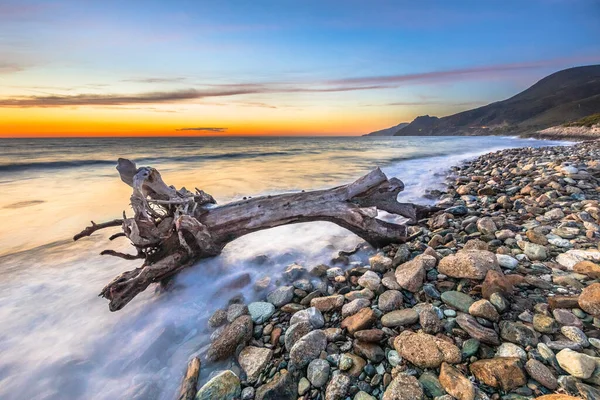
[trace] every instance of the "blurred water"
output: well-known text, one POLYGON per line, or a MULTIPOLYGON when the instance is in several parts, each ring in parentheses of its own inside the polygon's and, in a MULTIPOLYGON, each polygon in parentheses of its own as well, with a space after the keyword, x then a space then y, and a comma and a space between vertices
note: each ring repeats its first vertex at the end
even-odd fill
MULTIPOLYGON (((74 243, 69 239, 90 222, 114 219, 127 209, 131 189, 121 182, 114 168, 116 158, 123 157, 158 168, 167 184, 200 188, 212 194, 220 203, 251 195, 328 187, 349 182, 379 165, 388 176, 402 179, 407 187, 400 196, 403 201, 427 202, 421 197, 425 190, 441 186, 444 173, 451 166, 476 155, 503 148, 557 144, 552 142, 496 137, 402 137, 394 138, 185 138, 101 139, 0 139, 0 344, 0 399, 173 399, 189 358, 208 343, 207 317, 238 293, 250 301, 259 297, 251 288, 254 281, 267 274, 276 278, 286 266, 295 261, 309 268, 327 261, 340 250, 353 248, 360 240, 347 231, 329 223, 312 223, 281 227, 249 235, 230 244, 221 255, 182 272, 176 279, 176 290, 159 296, 150 288, 119 312, 109 313, 106 301, 96 296, 103 286, 121 272, 135 267, 136 263, 97 255, 104 248, 131 251, 124 238, 109 243, 107 237, 119 229, 105 231, 74 243), (270 257, 266 264, 254 262, 261 254, 270 257), (235 282, 251 282, 236 290, 235 282)), ((212 369, 203 367, 202 380, 212 369)))

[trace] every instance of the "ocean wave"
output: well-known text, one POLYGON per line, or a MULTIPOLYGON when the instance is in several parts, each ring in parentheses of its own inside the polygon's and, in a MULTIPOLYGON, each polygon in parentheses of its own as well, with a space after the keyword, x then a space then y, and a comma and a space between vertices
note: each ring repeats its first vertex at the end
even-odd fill
POLYGON ((0 164, 0 172, 18 172, 33 169, 54 169, 69 168, 96 165, 116 165, 116 161, 104 160, 72 160, 68 161, 43 161, 26 163, 22 163, 0 164))
MULTIPOLYGON (((294 154, 286 151, 274 151, 272 152, 237 152, 218 154, 190 155, 184 156, 166 156, 147 158, 142 158, 134 160, 138 165, 149 163, 170 162, 194 162, 208 160, 245 159, 265 157, 284 156, 294 154)), ((44 161, 24 163, 14 163, 0 164, 0 172, 18 172, 35 169, 41 170, 54 169, 63 169, 92 166, 97 165, 107 165, 116 166, 116 160, 101 160, 79 159, 81 160, 57 161, 44 161)))

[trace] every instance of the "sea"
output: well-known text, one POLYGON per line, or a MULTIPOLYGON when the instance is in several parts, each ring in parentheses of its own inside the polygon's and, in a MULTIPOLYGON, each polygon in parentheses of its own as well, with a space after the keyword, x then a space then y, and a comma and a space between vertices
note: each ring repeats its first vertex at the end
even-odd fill
MULTIPOLYGON (((504 137, 234 137, 222 138, 191 137, 185 138, 80 138, 58 139, 0 139, 0 399, 175 399, 189 359, 205 352, 211 335, 206 322, 215 310, 225 307, 230 299, 241 296, 248 302, 262 299, 266 295, 252 290, 254 281, 269 275, 275 285, 285 267, 295 262, 308 268, 330 261, 341 250, 351 250, 362 241, 350 232, 331 223, 317 222, 284 226, 247 235, 229 244, 221 255, 201 262, 177 275, 172 291, 157 293, 152 286, 120 311, 110 313, 107 301, 97 295, 119 273, 137 267, 140 262, 98 255, 104 249, 135 253, 126 238, 107 239, 120 228, 106 229, 74 243, 72 236, 94 221, 100 222, 132 214, 129 204, 131 189, 121 181, 115 168, 118 157, 130 158, 140 166, 156 167, 167 184, 190 189, 199 188, 209 193, 221 204, 246 197, 331 187, 347 183, 379 166, 389 177, 397 177, 406 184, 398 200, 427 204, 432 202, 423 196, 429 189, 441 189, 450 167, 488 152, 515 147, 538 147, 568 143, 504 137)), ((205 382, 215 371, 231 367, 231 361, 202 366, 200 381, 205 382)), ((365 262, 368 252, 355 255, 355 262, 365 262)))

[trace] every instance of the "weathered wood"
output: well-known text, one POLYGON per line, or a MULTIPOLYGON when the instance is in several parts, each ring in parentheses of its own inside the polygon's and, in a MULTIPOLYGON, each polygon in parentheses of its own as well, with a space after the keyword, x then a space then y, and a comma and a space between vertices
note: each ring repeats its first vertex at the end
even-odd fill
POLYGON ((200 358, 194 357, 188 364, 187 370, 181 387, 180 394, 177 400, 194 400, 197 392, 197 388, 198 378, 201 366, 200 358))
POLYGON ((214 197, 198 189, 193 193, 183 188, 179 190, 165 184, 158 170, 148 167, 137 168, 134 162, 119 158, 117 169, 123 181, 132 187, 131 205, 134 211, 134 217, 102 224, 94 224, 75 236, 75 240, 89 235, 101 227, 122 225, 124 233, 138 250, 137 256, 108 251, 102 253, 128 258, 145 258, 144 264, 134 270, 125 272, 117 277, 103 289, 100 295, 108 299, 110 311, 119 310, 151 284, 164 280, 201 259, 218 255, 228 243, 246 234, 283 225, 316 221, 329 221, 345 228, 356 234, 375 247, 404 242, 408 236, 407 225, 381 221, 377 217, 378 209, 405 217, 408 223, 413 223, 429 214, 432 209, 408 203, 400 203, 396 201, 398 193, 404 189, 403 183, 397 178, 390 179, 378 168, 352 183, 335 188, 252 198, 215 207, 214 197))
POLYGON ((98 224, 91 220, 91 225, 87 227, 82 231, 74 236, 72 239, 76 241, 84 237, 89 236, 98 230, 107 228, 112 227, 121 226, 123 223, 123 219, 116 219, 114 220, 98 224))

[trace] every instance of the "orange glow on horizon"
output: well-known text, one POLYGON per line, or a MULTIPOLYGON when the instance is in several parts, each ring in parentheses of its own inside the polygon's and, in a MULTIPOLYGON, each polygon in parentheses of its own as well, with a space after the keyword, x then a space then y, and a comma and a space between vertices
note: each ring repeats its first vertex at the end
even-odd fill
POLYGON ((212 110, 204 110, 201 106, 179 112, 168 112, 131 109, 67 108, 0 108, 0 138, 70 137, 108 137, 181 136, 356 136, 398 124, 398 115, 369 115, 364 110, 353 113, 346 110, 331 110, 324 107, 311 110, 310 114, 301 111, 258 109, 253 110, 232 108, 212 110), (208 127, 221 127, 226 128, 222 133, 211 129, 218 129, 208 127), (206 131, 188 129, 196 127, 207 127, 206 131), (203 117, 202 115, 214 114, 214 117, 203 117), (231 118, 226 117, 225 113, 230 113, 231 118))

